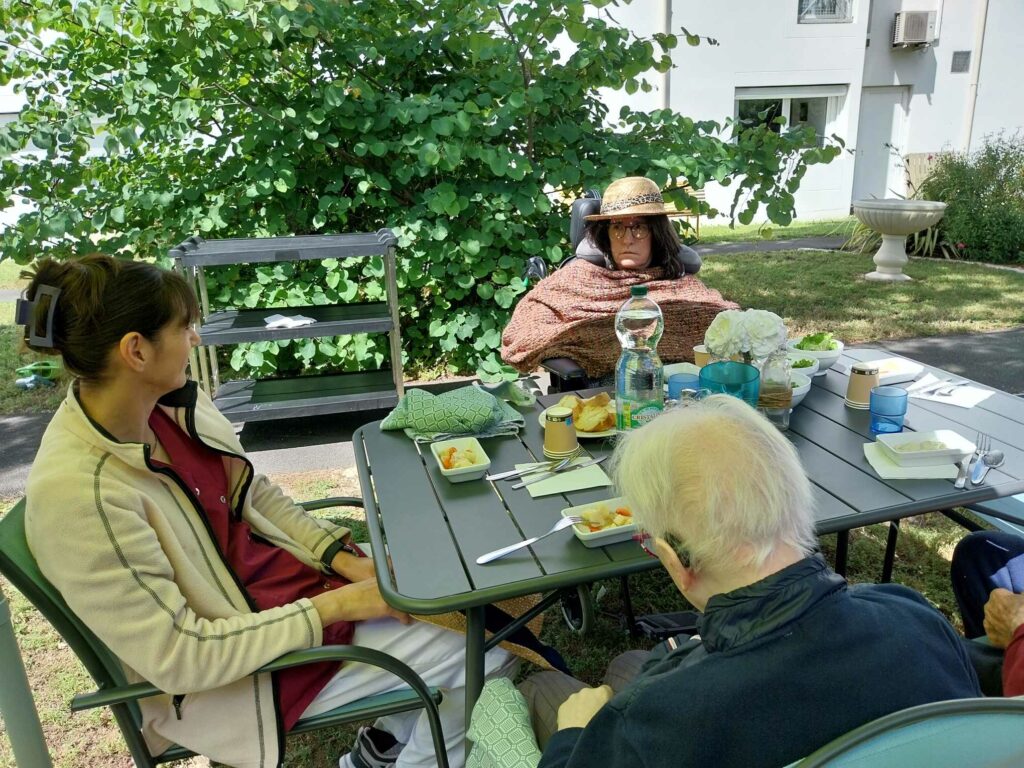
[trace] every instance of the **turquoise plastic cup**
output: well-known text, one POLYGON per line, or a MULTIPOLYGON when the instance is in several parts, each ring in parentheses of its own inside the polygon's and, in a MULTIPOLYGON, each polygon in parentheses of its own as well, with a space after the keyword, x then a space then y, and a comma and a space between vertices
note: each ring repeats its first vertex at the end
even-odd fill
POLYGON ((732 361, 713 362, 701 368, 699 375, 700 388, 705 389, 712 393, 721 393, 728 394, 743 400, 753 407, 757 407, 759 393, 760 373, 754 366, 744 363, 732 361))
POLYGON ((873 435, 896 433, 902 432, 908 405, 908 392, 904 389, 892 386, 879 386, 872 389, 870 393, 869 407, 870 413, 870 430, 873 435))

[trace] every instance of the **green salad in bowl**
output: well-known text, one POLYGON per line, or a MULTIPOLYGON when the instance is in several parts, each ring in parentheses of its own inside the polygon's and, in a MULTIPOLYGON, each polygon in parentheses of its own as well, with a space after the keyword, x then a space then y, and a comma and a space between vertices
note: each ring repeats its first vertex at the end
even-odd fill
POLYGON ((839 342, 833 338, 833 334, 826 332, 821 333, 805 335, 799 342, 794 345, 794 349, 805 351, 814 351, 821 352, 835 350, 839 348, 839 342))
POLYGON ((806 334, 805 336, 788 341, 790 366, 794 369, 813 375, 821 376, 838 360, 845 346, 829 332, 806 334), (808 361, 814 361, 809 366, 808 361))

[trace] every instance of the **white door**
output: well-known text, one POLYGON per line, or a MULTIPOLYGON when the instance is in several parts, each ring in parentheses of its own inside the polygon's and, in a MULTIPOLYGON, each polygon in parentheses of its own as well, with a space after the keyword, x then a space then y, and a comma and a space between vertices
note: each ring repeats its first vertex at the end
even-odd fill
POLYGON ((907 191, 902 157, 906 154, 904 148, 907 124, 908 88, 899 87, 865 87, 862 91, 854 171, 853 200, 891 198, 905 195, 907 191))

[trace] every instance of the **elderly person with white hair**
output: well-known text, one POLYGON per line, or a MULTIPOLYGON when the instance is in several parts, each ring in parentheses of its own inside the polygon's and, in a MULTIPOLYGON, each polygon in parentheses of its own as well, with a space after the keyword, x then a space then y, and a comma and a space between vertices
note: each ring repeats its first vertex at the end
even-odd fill
POLYGON ((681 594, 701 612, 698 637, 673 639, 649 652, 631 651, 612 662, 604 685, 593 689, 560 673, 539 673, 522 684, 543 753, 541 767, 707 766, 785 766, 862 723, 901 709, 931 701, 980 696, 976 675, 955 631, 916 591, 893 584, 852 587, 830 569, 816 549, 811 488, 792 444, 765 419, 738 399, 718 394, 689 407, 669 411, 644 427, 626 434, 616 449, 613 464, 616 483, 648 536, 643 546, 660 561, 681 594))

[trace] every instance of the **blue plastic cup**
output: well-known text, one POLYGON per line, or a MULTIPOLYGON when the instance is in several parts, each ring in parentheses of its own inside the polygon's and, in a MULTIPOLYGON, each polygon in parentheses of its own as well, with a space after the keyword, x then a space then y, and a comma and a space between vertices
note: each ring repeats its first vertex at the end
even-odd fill
POLYGON ((695 373, 688 373, 684 372, 671 375, 668 380, 668 398, 674 400, 678 400, 683 390, 700 390, 699 375, 695 373))
POLYGON ((740 398, 756 409, 759 395, 760 373, 756 367, 745 363, 730 361, 712 363, 701 368, 699 375, 699 387, 713 393, 724 393, 740 398))
POLYGON ((906 390, 898 387, 888 386, 880 386, 872 389, 870 393, 869 407, 870 413, 870 429, 872 434, 876 435, 902 432, 908 405, 908 394, 906 390))

